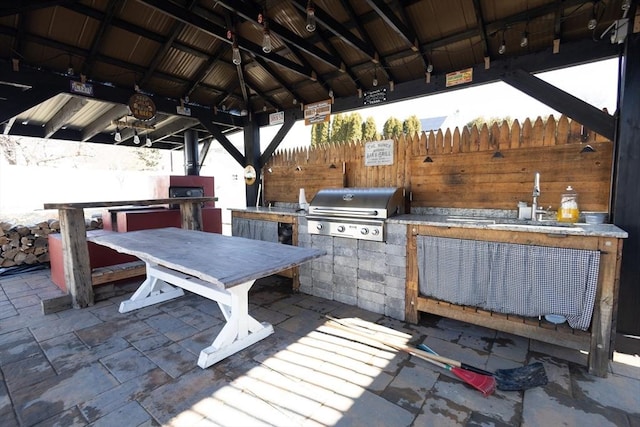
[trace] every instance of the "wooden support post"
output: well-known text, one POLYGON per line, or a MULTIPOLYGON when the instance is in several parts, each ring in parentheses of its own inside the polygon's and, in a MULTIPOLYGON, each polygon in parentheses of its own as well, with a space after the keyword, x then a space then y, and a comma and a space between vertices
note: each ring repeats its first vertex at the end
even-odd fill
POLYGON ((180 204, 182 227, 184 229, 202 231, 202 222, 203 224, 202 216, 202 212, 200 203, 194 202, 190 203, 188 202, 184 202, 180 204))
POLYGON ((84 212, 82 208, 73 208, 69 209, 59 209, 59 214, 63 253, 63 261, 65 282, 71 296, 71 300, 73 308, 83 308, 94 305, 94 296, 92 286, 92 280, 88 249, 86 241, 86 230, 85 225, 84 212))

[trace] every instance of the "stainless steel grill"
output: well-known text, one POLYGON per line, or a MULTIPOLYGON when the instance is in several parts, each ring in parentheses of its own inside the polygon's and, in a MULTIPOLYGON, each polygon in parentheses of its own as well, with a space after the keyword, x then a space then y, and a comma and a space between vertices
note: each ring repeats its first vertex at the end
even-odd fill
POLYGON ((400 188, 337 188, 319 190, 309 205, 309 212, 307 216, 309 233, 376 241, 386 241, 386 236, 384 223, 387 218, 404 213, 404 190, 400 188))

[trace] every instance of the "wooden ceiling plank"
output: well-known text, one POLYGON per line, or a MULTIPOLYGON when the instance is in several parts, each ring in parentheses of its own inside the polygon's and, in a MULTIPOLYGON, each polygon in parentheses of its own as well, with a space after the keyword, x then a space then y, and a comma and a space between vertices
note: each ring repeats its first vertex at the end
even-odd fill
MULTIPOLYGON (((152 61, 149 65, 147 70, 142 78, 139 82, 139 85, 144 88, 153 75, 160 63, 172 47, 177 37, 187 24, 179 21, 174 23, 165 42, 156 53, 152 61)), ((188 4, 185 6, 187 10, 192 11, 198 0, 190 0, 188 4)))
MULTIPOLYGON (((177 4, 164 0, 137 0, 177 20, 187 23, 212 36, 231 45, 231 41, 227 37, 227 29, 186 10, 177 4)), ((311 77, 311 70, 301 66, 283 57, 276 55, 265 54, 260 46, 246 39, 236 38, 237 43, 239 48, 246 50, 264 58, 305 77, 311 77)))
MULTIPOLYGON (((322 62, 335 68, 340 68, 341 64, 335 58, 324 51, 309 43, 304 39, 285 27, 273 20, 268 20, 268 27, 270 32, 291 45, 295 46, 300 50, 312 56, 322 62)), ((243 18, 257 25, 261 25, 257 21, 260 11, 247 2, 241 3, 229 0, 223 0, 216 3, 236 13, 243 18)))
POLYGON ((391 29, 399 35, 413 50, 417 50, 417 46, 418 44, 416 35, 413 32, 405 23, 401 21, 388 5, 382 0, 366 0, 369 5, 391 29))
POLYGON ((98 50, 104 41, 107 30, 111 25, 115 14, 116 8, 120 6, 123 0, 110 0, 106 8, 104 18, 100 21, 100 25, 95 35, 88 53, 84 60, 83 65, 82 73, 87 76, 91 76, 92 69, 98 50))
POLYGON ((88 103, 87 98, 72 97, 54 115, 46 124, 44 127, 44 138, 48 139, 60 129, 67 124, 70 119, 88 103))
MULTIPOLYGON (((316 22, 322 24, 322 27, 329 31, 349 45, 369 57, 373 59, 376 55, 373 45, 356 37, 353 33, 348 30, 339 22, 330 15, 316 5, 314 8, 315 12, 316 22)), ((302 12, 306 14, 306 8, 307 2, 304 0, 292 0, 292 5, 302 12)), ((343 2, 345 7, 350 7, 347 2, 343 2)), ((358 31, 362 34, 364 32, 358 31)))
POLYGON ((255 62, 259 64, 270 76, 273 79, 294 98, 300 99, 302 100, 303 98, 293 90, 293 88, 276 73, 272 70, 268 63, 259 57, 254 57, 255 62))
POLYGON ((16 6, 3 6, 0 10, 0 17, 4 17, 12 15, 21 14, 41 9, 47 8, 51 8, 56 6, 69 4, 75 2, 71 0, 21 0, 23 1, 13 2, 19 4, 16 6))

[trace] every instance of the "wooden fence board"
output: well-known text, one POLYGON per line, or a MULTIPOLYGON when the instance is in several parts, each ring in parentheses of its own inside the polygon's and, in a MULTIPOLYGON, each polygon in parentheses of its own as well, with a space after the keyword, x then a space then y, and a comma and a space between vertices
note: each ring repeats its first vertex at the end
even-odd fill
POLYGON ((267 162, 273 172, 265 175, 265 200, 270 201, 297 202, 298 188, 304 188, 309 200, 318 189, 336 186, 365 187, 373 186, 402 187, 412 190, 413 206, 468 207, 493 209, 515 209, 514 201, 530 201, 533 176, 537 170, 542 176, 542 189, 541 206, 556 205, 566 185, 571 184, 578 191, 581 210, 607 211, 610 189, 613 143, 592 132, 585 131, 586 141, 581 125, 563 115, 557 120, 551 115, 546 122, 537 117, 534 124, 527 118, 521 125, 516 119, 510 127, 506 122, 448 130, 442 130, 398 137, 394 141, 394 164, 389 166, 364 166, 364 143, 360 142, 279 151, 267 162), (591 153, 580 152, 587 143, 596 150, 591 153), (498 149, 502 157, 494 156, 498 149), (433 162, 425 162, 428 156, 433 162), (336 182, 335 174, 341 176, 336 182), (329 165, 336 166, 329 171, 329 165))

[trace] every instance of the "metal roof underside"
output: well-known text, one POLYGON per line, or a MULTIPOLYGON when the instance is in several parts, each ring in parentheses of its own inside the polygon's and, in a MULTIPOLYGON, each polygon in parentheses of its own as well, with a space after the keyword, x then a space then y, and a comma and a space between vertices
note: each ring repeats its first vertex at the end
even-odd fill
POLYGON ((535 81, 527 80, 531 73, 583 63, 618 55, 619 45, 610 41, 611 25, 623 16, 623 1, 543 0, 514 1, 494 0, 319 0, 311 2, 304 0, 81 0, 24 0, 9 2, 0 7, 0 130, 7 134, 133 146, 134 128, 160 149, 183 149, 185 130, 196 129, 201 140, 208 141, 245 127, 251 121, 264 126, 269 113, 284 111, 288 119, 301 119, 303 105, 334 98, 333 112, 363 108, 367 92, 387 88, 386 103, 446 91, 444 74, 473 67, 473 84, 502 80, 538 91, 535 81), (131 116, 127 100, 137 92, 150 96, 158 110, 155 117, 142 123, 131 116), (88 82, 94 89, 90 96, 72 92, 71 82, 88 82), (311 33, 305 28, 309 4, 315 9, 316 29, 311 33), (272 52, 263 52, 264 21, 272 39, 272 52), (232 62, 233 38, 240 50, 241 65, 232 62), (122 141, 113 141, 118 121, 133 125, 121 128, 122 141), (597 20, 596 29, 589 30, 586 23, 592 18, 597 20), (179 107, 188 107, 191 115, 178 114, 179 107), (521 38, 527 34, 528 45, 521 48, 521 38), (503 41, 506 47, 504 54, 498 53, 503 41))

